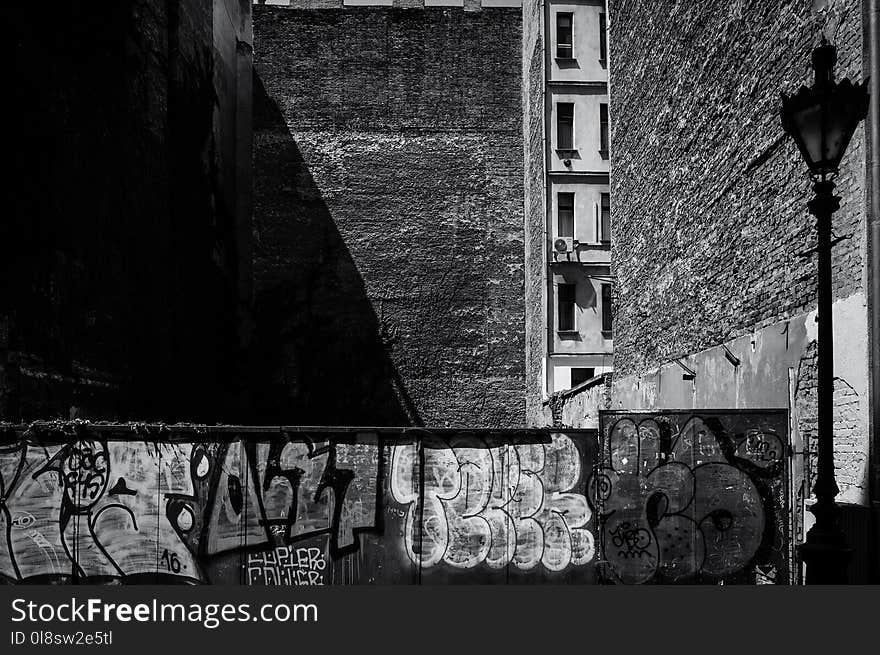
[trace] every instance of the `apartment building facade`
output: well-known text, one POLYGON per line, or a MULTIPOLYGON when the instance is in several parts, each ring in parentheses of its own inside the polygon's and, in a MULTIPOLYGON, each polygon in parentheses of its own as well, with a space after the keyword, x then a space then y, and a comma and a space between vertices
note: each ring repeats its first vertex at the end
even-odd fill
POLYGON ((527 195, 527 230, 532 236, 527 243, 527 261, 532 284, 527 283, 527 305, 531 313, 527 328, 529 353, 527 357, 534 371, 529 386, 529 417, 534 423, 546 420, 544 407, 549 396, 594 381, 613 368, 613 286, 611 272, 611 206, 609 188, 608 35, 606 5, 600 0, 554 0, 526 5, 524 15, 526 33, 524 62, 527 94, 524 100, 528 143, 532 144, 536 130, 542 134, 543 149, 527 149, 527 173, 531 182, 527 195), (543 166, 534 165, 539 156, 543 166))

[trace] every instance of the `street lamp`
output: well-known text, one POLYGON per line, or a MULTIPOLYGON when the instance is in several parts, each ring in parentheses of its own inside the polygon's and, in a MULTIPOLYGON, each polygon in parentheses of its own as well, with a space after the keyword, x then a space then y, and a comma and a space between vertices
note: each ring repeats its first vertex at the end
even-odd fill
POLYGON ((810 509, 816 520, 799 552, 806 565, 806 584, 846 584, 846 571, 851 552, 839 523, 840 510, 835 501, 839 490, 835 480, 833 437, 833 359, 831 229, 832 215, 839 207, 840 197, 833 194, 835 176, 847 146, 859 122, 866 117, 868 108, 867 83, 853 84, 847 78, 838 83, 834 81, 833 68, 836 62, 836 49, 823 38, 812 54, 815 79, 812 88, 803 87, 791 97, 782 94, 781 118, 783 130, 794 139, 810 171, 815 196, 808 204, 809 212, 815 216, 817 229, 818 343, 818 464, 814 491, 817 501, 810 509))

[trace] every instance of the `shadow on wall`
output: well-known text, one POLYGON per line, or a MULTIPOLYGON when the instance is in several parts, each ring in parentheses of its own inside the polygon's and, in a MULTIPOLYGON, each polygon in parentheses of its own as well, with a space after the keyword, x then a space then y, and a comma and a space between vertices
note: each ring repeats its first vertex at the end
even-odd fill
POLYGON ((254 411, 262 423, 292 423, 302 425, 423 425, 388 353, 395 339, 394 330, 378 318, 367 295, 365 284, 276 102, 267 93, 258 75, 254 70, 254 313, 256 325, 254 367, 254 411))

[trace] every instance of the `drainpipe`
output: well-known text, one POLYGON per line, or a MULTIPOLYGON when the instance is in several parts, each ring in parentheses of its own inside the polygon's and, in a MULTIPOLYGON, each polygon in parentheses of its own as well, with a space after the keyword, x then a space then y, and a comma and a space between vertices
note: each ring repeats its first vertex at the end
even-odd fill
POLYGON ((864 73, 870 76, 869 89, 870 101, 866 125, 867 159, 867 258, 869 337, 869 395, 870 399, 869 418, 870 443, 869 448, 870 501, 873 508, 874 544, 871 566, 871 581, 876 584, 880 579, 880 557, 876 546, 880 543, 880 460, 880 417, 876 414, 880 406, 880 0, 863 0, 864 51, 864 73))

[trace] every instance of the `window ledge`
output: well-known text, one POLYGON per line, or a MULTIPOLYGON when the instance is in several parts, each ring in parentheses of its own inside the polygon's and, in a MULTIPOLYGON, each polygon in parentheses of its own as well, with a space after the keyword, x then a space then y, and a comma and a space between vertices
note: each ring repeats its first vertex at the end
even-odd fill
POLYGON ((560 157, 564 154, 578 154, 578 148, 560 148, 556 147, 555 151, 560 157))
POLYGON ((557 334, 565 336, 570 336, 577 335, 580 333, 575 329, 573 330, 557 330, 557 334))
POLYGON ((611 330, 602 330, 601 332, 603 336, 603 338, 608 339, 613 339, 613 331, 611 330))
POLYGON ((554 59, 558 62, 576 62, 578 59, 572 56, 561 56, 557 55, 554 59))

